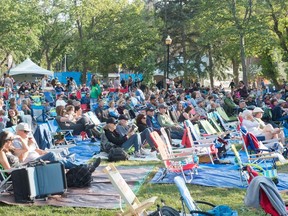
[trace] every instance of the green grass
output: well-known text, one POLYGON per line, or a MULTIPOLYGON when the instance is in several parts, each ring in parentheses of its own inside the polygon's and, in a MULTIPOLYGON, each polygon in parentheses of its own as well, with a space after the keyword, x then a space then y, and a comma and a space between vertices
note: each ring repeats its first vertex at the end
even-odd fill
MULTIPOLYGON (((260 209, 252 209, 245 207, 243 201, 246 191, 247 190, 235 189, 230 189, 207 187, 188 184, 188 188, 192 196, 196 200, 207 201, 217 205, 228 205, 238 211, 239 216, 263 216, 266 214, 260 209)), ((137 195, 140 201, 148 198, 152 196, 158 196, 158 202, 160 205, 160 199, 164 200, 166 204, 177 209, 181 209, 181 203, 178 190, 174 184, 150 184, 149 182, 153 177, 157 171, 162 165, 160 162, 144 162, 129 161, 123 162, 116 163, 116 166, 120 165, 124 166, 139 165, 155 165, 154 169, 144 183, 137 195)), ((53 215, 57 216, 64 215, 83 215, 88 216, 92 215, 107 216, 115 215, 117 211, 113 210, 101 210, 90 208, 53 207, 49 206, 40 207, 32 206, 12 206, 2 205, 0 208, 0 215, 22 215, 32 216, 45 215, 53 215)), ((288 172, 287 165, 278 167, 280 172, 288 172)), ((155 206, 149 210, 156 210, 156 204, 155 206)), ((288 197, 284 196, 287 200, 288 197)), ((101 165, 105 165, 105 161, 104 163, 101 165)))

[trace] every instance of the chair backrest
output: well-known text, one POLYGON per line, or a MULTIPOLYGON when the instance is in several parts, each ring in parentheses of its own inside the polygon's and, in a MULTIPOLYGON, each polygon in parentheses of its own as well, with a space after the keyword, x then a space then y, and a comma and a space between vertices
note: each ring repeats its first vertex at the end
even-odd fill
POLYGON ((184 122, 185 126, 190 128, 190 131, 193 139, 196 140, 200 140, 201 138, 197 132, 194 126, 191 122, 190 120, 185 120, 184 122))
POLYGON ((199 208, 193 199, 189 191, 183 178, 179 176, 176 176, 174 179, 174 181, 180 193, 181 197, 183 200, 185 204, 189 211, 189 212, 194 211, 200 210, 199 208))
POLYGON ((224 129, 228 128, 227 127, 224 121, 224 120, 221 116, 216 110, 214 113, 214 116, 219 122, 224 129))
POLYGON ((241 126, 240 129, 240 131, 242 135, 243 140, 245 144, 245 148, 248 150, 253 150, 254 152, 258 152, 258 151, 260 147, 259 141, 258 141, 257 137, 253 134, 247 131, 247 129, 243 126, 241 126))
POLYGON ((47 122, 48 125, 51 132, 51 133, 55 133, 58 132, 60 128, 58 123, 56 119, 55 118, 53 119, 48 119, 47 122))
POLYGON ((45 100, 46 100, 50 103, 52 103, 53 102, 54 104, 54 100, 51 92, 47 92, 45 91, 43 92, 44 94, 45 100))
POLYGON ((112 184, 116 189, 117 191, 125 201, 126 205, 128 205, 129 209, 133 209, 137 207, 138 206, 134 206, 137 205, 140 203, 136 196, 132 190, 123 178, 119 172, 113 164, 109 164, 108 166, 103 169, 103 172, 107 174, 112 184))
POLYGON ((163 137, 167 147, 170 153, 171 151, 172 153, 172 147, 168 136, 164 128, 162 127, 161 126, 160 131, 163 137))
POLYGON ((222 107, 217 107, 216 109, 219 114, 225 121, 229 121, 229 118, 225 111, 222 107))
POLYGON ((170 159, 171 155, 166 145, 162 139, 161 138, 159 134, 155 131, 154 130, 151 134, 150 132, 150 136, 154 143, 157 143, 157 148, 161 156, 162 160, 165 160, 170 159))
POLYGON ((216 134, 217 134, 217 132, 210 123, 206 120, 200 120, 200 123, 204 129, 209 135, 216 134))
POLYGON ((217 132, 222 133, 223 131, 223 130, 219 124, 217 122, 214 117, 210 118, 209 119, 209 120, 213 126, 216 130, 217 132))
POLYGON ((184 135, 182 139, 182 145, 186 147, 187 148, 191 148, 193 145, 193 140, 190 129, 189 127, 185 127, 184 135))
POLYGON ((9 132, 13 133, 14 135, 16 132, 16 126, 11 126, 13 127, 3 128, 2 131, 9 132))
POLYGON ((93 111, 89 111, 86 113, 88 117, 89 117, 93 124, 98 125, 102 124, 101 123, 100 121, 96 115, 93 111))

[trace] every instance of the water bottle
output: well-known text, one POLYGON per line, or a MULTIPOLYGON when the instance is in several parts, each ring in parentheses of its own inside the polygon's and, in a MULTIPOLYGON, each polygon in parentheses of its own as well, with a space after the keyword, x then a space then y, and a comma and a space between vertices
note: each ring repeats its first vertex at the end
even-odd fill
POLYGON ((195 154, 193 157, 193 159, 194 163, 198 165, 199 163, 199 157, 195 154))

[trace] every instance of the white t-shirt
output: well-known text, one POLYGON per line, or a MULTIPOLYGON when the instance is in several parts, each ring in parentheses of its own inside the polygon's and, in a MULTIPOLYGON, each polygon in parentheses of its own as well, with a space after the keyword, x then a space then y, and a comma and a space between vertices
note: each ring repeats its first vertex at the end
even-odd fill
MULTIPOLYGON (((22 162, 27 163, 36 159, 40 157, 39 153, 35 151, 36 149, 36 144, 32 144, 34 145, 30 145, 29 148, 28 157, 27 155, 26 159, 22 162)), ((22 141, 21 143, 20 139, 14 139, 13 142, 13 146, 16 148, 20 149, 24 148, 22 146, 22 141)), ((18 154, 17 156, 19 156, 18 154)))
POLYGON ((63 100, 62 99, 60 100, 59 98, 56 102, 56 108, 57 106, 61 106, 61 105, 65 107, 67 103, 63 100))

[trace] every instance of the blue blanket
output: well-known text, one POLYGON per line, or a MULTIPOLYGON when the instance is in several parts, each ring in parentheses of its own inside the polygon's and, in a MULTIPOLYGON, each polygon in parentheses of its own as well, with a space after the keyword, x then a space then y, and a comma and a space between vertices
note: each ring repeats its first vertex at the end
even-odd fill
MULTIPOLYGON (((191 184, 223 188, 245 188, 245 187, 240 179, 240 174, 238 170, 234 170, 236 166, 232 165, 214 165, 214 167, 205 165, 201 165, 198 170, 198 175, 194 175, 193 182, 192 180, 191 184)), ((162 167, 156 174, 151 181, 151 183, 174 183, 174 177, 182 173, 168 173, 164 178, 159 180, 164 170, 162 167)), ((288 190, 288 174, 280 173, 278 175, 279 184, 278 182, 277 186, 279 190, 288 190)), ((189 178, 189 174, 187 173, 187 177, 189 178)))
POLYGON ((75 159, 77 164, 84 164, 94 156, 92 155, 98 154, 100 151, 100 142, 92 143, 91 144, 90 140, 85 141, 87 140, 78 142, 76 146, 69 148, 69 152, 71 153, 75 153, 75 159))

